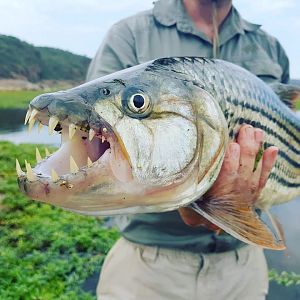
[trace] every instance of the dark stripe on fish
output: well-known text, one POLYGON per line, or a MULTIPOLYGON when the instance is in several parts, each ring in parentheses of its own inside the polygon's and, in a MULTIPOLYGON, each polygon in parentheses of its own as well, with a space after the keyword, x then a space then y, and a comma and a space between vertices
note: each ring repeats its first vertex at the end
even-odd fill
POLYGON ((296 183, 287 181, 285 178, 279 176, 275 173, 271 173, 269 177, 269 179, 271 179, 279 183, 284 186, 293 188, 297 188, 300 187, 300 183, 296 183))
MULTIPOLYGON (((282 129, 286 132, 286 134, 291 136, 297 143, 300 143, 300 140, 297 135, 289 129, 286 125, 276 118, 271 114, 270 114, 266 111, 256 106, 249 103, 242 103, 237 100, 238 99, 230 100, 232 99, 227 99, 227 101, 231 103, 235 106, 244 107, 265 117, 270 121, 274 122, 276 124, 282 129)), ((294 128, 296 128, 296 130, 300 131, 300 127, 297 126, 297 124, 294 124, 294 128)))
MULTIPOLYGON (((278 154, 280 156, 284 159, 291 165, 296 168, 300 168, 300 163, 294 160, 284 152, 280 150, 278 154)), ((253 121, 245 120, 244 122, 248 124, 253 125, 254 127, 261 128, 262 130, 262 126, 259 126, 257 123, 253 124, 253 121)), ((233 139, 234 138, 236 133, 234 129, 231 129, 229 133, 229 137, 233 139)), ((264 143, 265 148, 267 148, 271 146, 274 146, 274 144, 264 143)), ((242 124, 241 122, 240 124, 242 124)))
POLYGON ((300 151, 297 149, 286 140, 280 135, 272 130, 272 129, 262 124, 258 121, 254 121, 250 119, 238 118, 237 120, 239 124, 249 124, 253 126, 254 127, 262 129, 264 132, 270 135, 271 135, 277 139, 282 143, 287 146, 290 150, 294 152, 295 154, 300 155, 300 151))
MULTIPOLYGON (((300 163, 298 163, 298 162, 294 160, 283 151, 279 150, 279 151, 278 155, 280 156, 287 161, 291 165, 296 168, 300 168, 300 163)), ((264 142, 265 148, 271 147, 269 146, 274 146, 273 144, 265 143, 264 142)))

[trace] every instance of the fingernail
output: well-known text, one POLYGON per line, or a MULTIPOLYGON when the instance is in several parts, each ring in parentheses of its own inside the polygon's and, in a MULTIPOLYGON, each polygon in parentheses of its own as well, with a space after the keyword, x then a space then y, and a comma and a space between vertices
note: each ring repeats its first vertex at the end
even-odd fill
POLYGON ((263 134, 264 134, 262 130, 260 129, 255 129, 254 133, 255 139, 255 140, 257 143, 261 143, 263 140, 263 134))
POLYGON ((279 152, 279 148, 278 148, 274 146, 273 155, 276 156, 277 156, 278 152, 279 152))
POLYGON ((250 125, 246 127, 245 132, 246 130, 246 134, 249 138, 253 138, 254 136, 254 132, 253 134, 254 131, 252 126, 250 125))

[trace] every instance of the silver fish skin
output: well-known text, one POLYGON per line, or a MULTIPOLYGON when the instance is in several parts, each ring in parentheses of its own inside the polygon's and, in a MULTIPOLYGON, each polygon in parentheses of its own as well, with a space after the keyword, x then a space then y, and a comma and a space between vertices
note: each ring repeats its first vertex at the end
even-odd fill
POLYGON ((24 173, 17 161, 18 181, 21 191, 36 200, 53 204, 80 213, 94 215, 103 215, 168 211, 191 204, 196 211, 232 235, 246 242, 272 249, 283 249, 284 245, 281 232, 273 218, 269 218, 272 226, 265 226, 255 212, 253 205, 240 199, 214 199, 195 203, 213 184, 219 173, 228 141, 233 140, 242 124, 247 123, 266 132, 264 147, 275 145, 280 149, 277 161, 255 206, 265 211, 273 205, 288 201, 300 194, 300 120, 292 110, 285 105, 268 85, 245 69, 225 61, 191 57, 172 57, 158 59, 100 78, 69 90, 37 96, 31 103, 25 121, 31 129, 36 121, 48 127, 50 133, 57 131, 62 134, 62 145, 58 151, 42 160, 38 157, 38 164, 32 169, 28 162, 24 173))

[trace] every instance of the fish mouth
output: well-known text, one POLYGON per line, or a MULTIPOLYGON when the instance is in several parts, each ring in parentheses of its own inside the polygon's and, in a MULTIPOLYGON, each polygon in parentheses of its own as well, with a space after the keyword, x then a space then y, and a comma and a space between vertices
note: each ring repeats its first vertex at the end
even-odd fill
POLYGON ((124 184, 132 182, 132 174, 130 161, 124 145, 118 135, 106 121, 98 117, 96 122, 89 122, 89 120, 79 120, 73 124, 68 117, 61 118, 57 115, 51 115, 47 109, 39 110, 31 106, 28 111, 25 118, 25 124, 28 124, 30 132, 36 121, 39 127, 48 126, 49 134, 57 133, 61 134, 61 145, 59 149, 52 154, 46 152, 46 156, 43 160, 37 148, 36 155, 37 164, 32 168, 29 162, 25 161, 26 172, 23 172, 17 159, 16 168, 18 176, 18 181, 20 189, 31 198, 45 202, 49 202, 56 204, 66 202, 67 198, 75 194, 82 193, 96 186, 103 185, 109 186, 117 183, 124 184))

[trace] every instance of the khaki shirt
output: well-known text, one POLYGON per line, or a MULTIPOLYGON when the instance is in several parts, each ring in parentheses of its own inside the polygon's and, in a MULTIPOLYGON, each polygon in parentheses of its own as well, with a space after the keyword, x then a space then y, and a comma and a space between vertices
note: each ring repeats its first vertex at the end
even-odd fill
MULTIPOLYGON (((195 56, 212 57, 212 43, 205 35, 195 28, 192 21, 185 11, 182 2, 178 0, 161 0, 156 2, 154 8, 123 20, 112 26, 92 62, 88 71, 87 78, 89 80, 157 58, 171 56, 195 56)), ((219 41, 219 58, 235 63, 247 69, 263 79, 270 81, 279 81, 287 83, 289 79, 289 62, 284 50, 276 39, 260 29, 260 25, 253 24, 241 18, 234 7, 220 28, 219 41)))
MULTIPOLYGON (((86 79, 89 80, 160 57, 177 56, 185 56, 212 57, 213 45, 206 35, 196 29, 191 19, 186 13, 181 0, 160 0, 154 4, 154 8, 123 20, 112 26, 90 65, 86 79)), ((277 40, 262 30, 259 25, 253 24, 241 18, 234 6, 220 28, 219 39, 219 58, 239 65, 249 70, 267 82, 277 81, 285 83, 289 82, 289 64, 288 59, 283 49, 277 40)), ((234 249, 240 247, 243 243, 226 234, 216 235, 202 227, 192 228, 184 224, 176 211, 157 214, 140 214, 126 219, 122 231, 123 236, 129 240, 137 243, 182 249, 197 252, 220 252, 234 249)))

